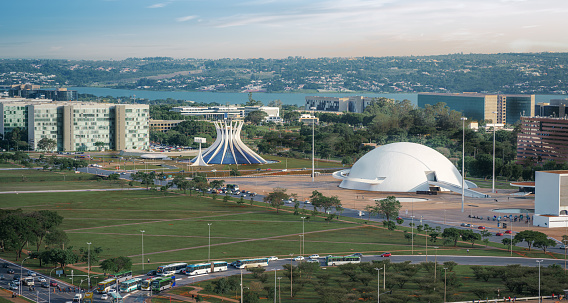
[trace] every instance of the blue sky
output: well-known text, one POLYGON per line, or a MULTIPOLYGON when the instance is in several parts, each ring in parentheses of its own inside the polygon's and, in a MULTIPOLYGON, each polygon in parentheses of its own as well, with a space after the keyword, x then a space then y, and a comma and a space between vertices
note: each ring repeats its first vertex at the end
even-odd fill
POLYGON ((568 52, 568 17, 568 1, 564 0, 310 0, 261 0, 239 1, 213 0, 173 0, 167 1, 129 0, 7 0, 2 3, 0 23, 0 58, 122 59, 130 57, 167 56, 179 58, 281 58, 289 56, 322 57, 428 55, 456 53, 539 52, 544 51, 568 52))

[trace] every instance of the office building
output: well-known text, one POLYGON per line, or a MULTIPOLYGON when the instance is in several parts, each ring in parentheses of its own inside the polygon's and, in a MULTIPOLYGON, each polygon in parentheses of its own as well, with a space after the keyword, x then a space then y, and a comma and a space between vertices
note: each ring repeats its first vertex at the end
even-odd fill
POLYGON ((171 129, 178 125, 180 123, 184 121, 185 120, 151 120, 149 121, 150 129, 154 131, 166 132, 171 129))
POLYGON ((228 119, 233 120, 238 119, 242 119, 250 113, 254 111, 263 111, 270 117, 279 117, 280 107, 256 106, 226 106, 204 107, 199 107, 181 106, 172 108, 171 111, 178 112, 182 115, 187 116, 193 116, 212 121, 228 119))
POLYGON ((68 90, 65 88, 60 88, 48 90, 49 89, 41 89, 39 85, 25 84, 21 85, 12 85, 8 92, 9 97, 18 97, 30 99, 47 99, 55 101, 74 101, 78 100, 78 95, 77 91, 72 90, 68 90))
POLYGON ((28 136, 28 143, 35 150, 39 141, 43 138, 48 138, 57 141, 57 151, 84 151, 104 149, 121 150, 129 149, 144 150, 149 149, 149 105, 114 104, 79 102, 67 102, 33 99, 0 99, 0 107, 2 114, 0 121, 0 131, 5 135, 16 127, 27 130, 28 136))
POLYGON ((489 120, 495 123, 509 124, 513 124, 520 120, 520 116, 534 116, 535 95, 517 95, 495 94, 471 93, 420 93, 418 96, 418 106, 423 108, 427 105, 434 105, 441 102, 445 103, 451 110, 462 112, 463 116, 475 121, 480 121, 489 120))
POLYGON ((535 174, 535 214, 533 218, 533 225, 536 226, 551 228, 558 227, 566 228, 568 221, 568 171, 537 171, 535 174))
POLYGON ((532 117, 521 117, 521 130, 517 136, 517 162, 522 162, 526 160, 531 160, 535 162, 545 162, 551 160, 559 162, 568 162, 568 118, 532 117))
POLYGON ((542 117, 560 117, 560 118, 568 116, 568 99, 552 99, 547 103, 538 103, 535 107, 535 115, 542 117))
POLYGON ((359 96, 341 97, 330 97, 310 96, 306 96, 305 99, 305 110, 327 111, 334 112, 342 112, 363 113, 366 107, 376 100, 375 98, 359 96))

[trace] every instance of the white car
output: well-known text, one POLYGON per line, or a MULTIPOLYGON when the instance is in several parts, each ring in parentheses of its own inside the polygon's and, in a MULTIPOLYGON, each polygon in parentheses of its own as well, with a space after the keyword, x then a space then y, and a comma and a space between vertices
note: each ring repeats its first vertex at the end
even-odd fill
POLYGON ((312 203, 308 200, 306 200, 305 199, 304 204, 310 204, 312 203))
POLYGON ((112 288, 107 292, 108 294, 112 293, 116 293, 116 289, 112 288))
POLYGON ((311 263, 320 263, 320 261, 316 259, 310 259, 306 262, 311 263))
POLYGON ((101 299, 102 300, 107 300, 108 299, 108 295, 106 294, 102 294, 101 299))
POLYGON ((267 259, 270 261, 274 261, 278 260, 278 257, 274 256, 272 256, 267 259))
POLYGON ((38 280, 40 282, 47 282, 47 280, 43 277, 39 277, 38 280))
POLYGON ((298 256, 293 259, 295 261, 303 261, 305 258, 302 256, 298 256))
POLYGON ((317 259, 321 257, 317 254, 313 254, 308 257, 311 259, 317 259))

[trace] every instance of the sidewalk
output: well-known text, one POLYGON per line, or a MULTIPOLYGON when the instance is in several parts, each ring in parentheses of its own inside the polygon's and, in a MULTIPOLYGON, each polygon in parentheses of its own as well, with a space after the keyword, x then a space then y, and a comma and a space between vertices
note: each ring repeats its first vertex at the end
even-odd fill
POLYGON ((3 288, 0 288, 0 297, 1 297, 12 302, 19 303, 28 303, 31 302, 22 297, 12 297, 13 291, 7 290, 3 288))

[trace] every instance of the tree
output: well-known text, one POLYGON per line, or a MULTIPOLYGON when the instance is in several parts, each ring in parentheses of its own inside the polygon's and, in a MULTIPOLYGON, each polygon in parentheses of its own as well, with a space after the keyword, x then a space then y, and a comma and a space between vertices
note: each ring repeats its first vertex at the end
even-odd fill
POLYGON ((514 236, 514 240, 518 242, 526 242, 530 252, 532 246, 534 245, 535 241, 543 241, 543 239, 547 239, 547 235, 541 232, 530 230, 525 230, 518 233, 514 236))
POLYGON ((475 242, 481 239, 481 235, 469 229, 465 230, 461 230, 460 235, 461 233, 462 240, 470 242, 472 244, 472 248, 474 246, 475 242))
POLYGON ((107 259, 101 262, 100 265, 101 269, 105 272, 111 273, 115 273, 120 272, 126 270, 130 270, 132 266, 132 262, 130 258, 122 256, 115 258, 107 259))
POLYGON ((17 259, 21 257, 22 251, 26 244, 31 243, 36 243, 37 239, 37 234, 33 231, 38 230, 39 226, 37 219, 17 211, 9 214, 0 220, 0 240, 3 242, 4 246, 15 248, 17 259))
POLYGON ((44 151, 52 151, 57 147, 57 143, 55 140, 48 138, 43 138, 38 142, 37 146, 39 150, 44 151))
POLYGON ((210 182, 210 186, 213 188, 219 188, 223 186, 225 182, 224 180, 213 180, 210 182))
POLYGON ((248 100, 245 104, 245 106, 263 106, 263 102, 258 100, 254 100, 252 97, 252 92, 249 92, 248 99, 248 100))
POLYGON ((279 208, 283 205, 284 205, 284 200, 288 200, 290 196, 286 193, 287 190, 283 188, 274 188, 273 191, 266 196, 264 197, 264 201, 270 203, 273 208, 274 206, 277 210, 277 214, 279 212, 279 208))
POLYGON ((460 238, 460 229, 455 228, 451 227, 453 228, 445 228, 442 233, 442 237, 450 240, 454 243, 454 247, 457 246, 457 243, 460 238))
POLYGON ((341 202, 337 196, 327 197, 325 196, 321 193, 316 190, 317 191, 313 191, 311 197, 310 195, 310 200, 315 209, 319 207, 323 208, 325 213, 328 213, 328 210, 335 207, 341 207, 341 202))
POLYGON ((79 260, 82 262, 86 262, 88 264, 92 265, 99 262, 100 260, 99 256, 102 251, 103 251, 102 247, 95 247, 89 251, 89 249, 83 247, 79 249, 80 256, 79 260), (90 263, 89 260, 89 255, 90 257, 90 263))
POLYGON ((99 141, 98 141, 94 143, 94 146, 98 147, 99 151, 100 150, 106 145, 107 145, 106 143, 99 141))
POLYGON ((73 264, 77 262, 79 257, 72 251, 71 247, 67 249, 63 249, 55 248, 51 250, 51 259, 50 257, 51 262, 59 264, 60 268, 61 267, 64 271, 67 264, 73 264))
POLYGON ((155 172, 146 173, 142 172, 135 172, 137 173, 131 175, 132 180, 140 181, 142 185, 146 185, 147 190, 149 190, 149 187, 154 184, 154 180, 156 176, 155 172))
POLYGON ((257 110, 249 113, 245 118, 245 122, 250 122, 253 124, 258 125, 265 120, 265 117, 269 115, 266 112, 258 110, 257 110))
POLYGON ((545 254, 548 247, 555 247, 556 245, 556 241, 552 239, 542 237, 538 237, 533 243, 534 247, 541 248, 545 254))
POLYGON ((388 220, 389 222, 391 217, 397 217, 402 206, 395 196, 389 196, 386 198, 376 202, 376 208, 378 212, 378 213, 383 214, 386 218, 387 222, 388 220))

